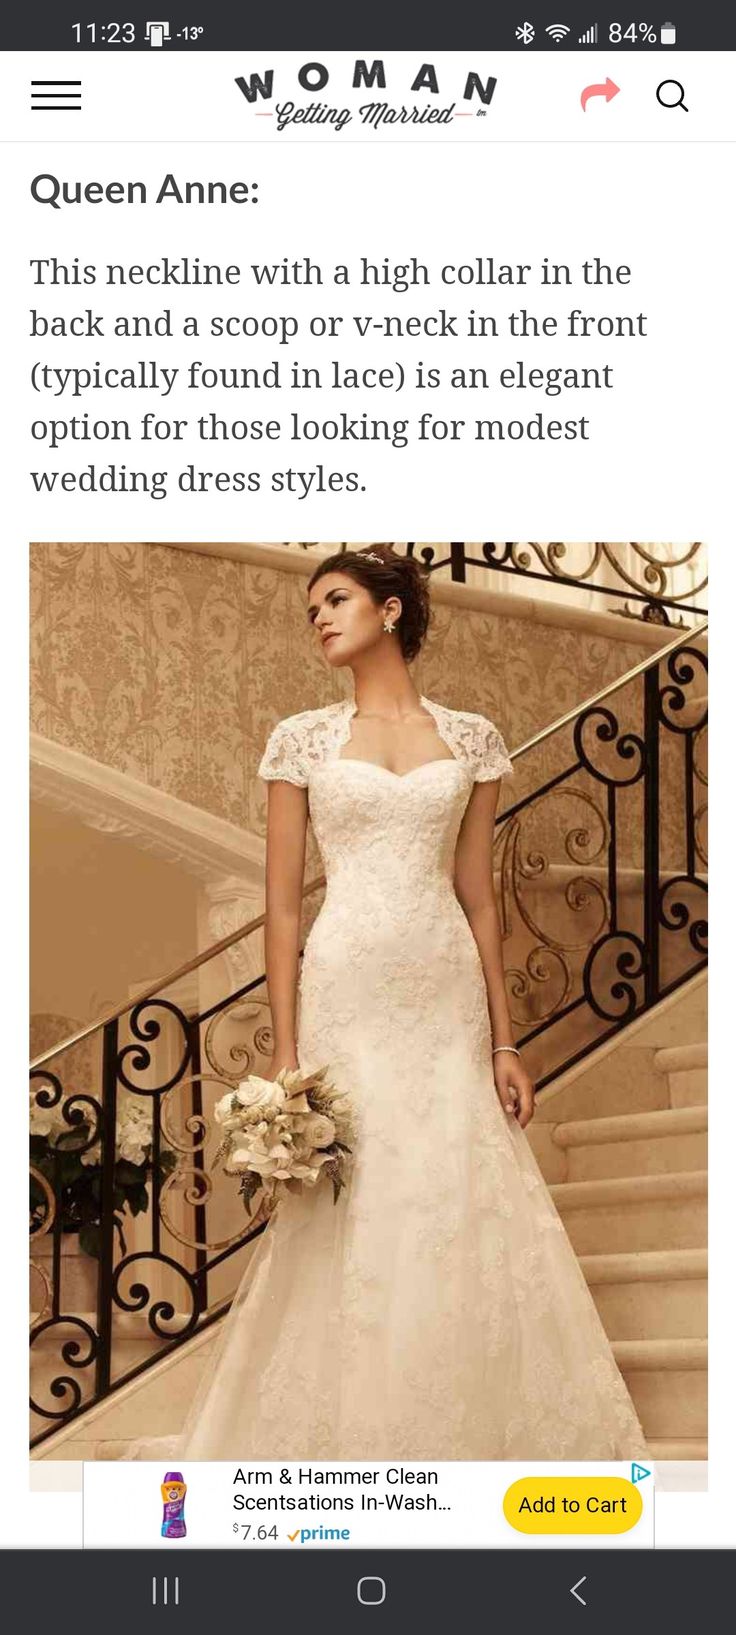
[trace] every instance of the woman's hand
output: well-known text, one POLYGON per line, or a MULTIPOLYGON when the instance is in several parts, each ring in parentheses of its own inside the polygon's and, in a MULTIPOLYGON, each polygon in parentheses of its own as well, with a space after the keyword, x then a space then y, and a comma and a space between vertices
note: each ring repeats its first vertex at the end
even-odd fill
POLYGON ((513 1114, 517 1119, 522 1130, 531 1120, 534 1113, 534 1085, 520 1059, 510 1052, 504 1051, 493 1057, 493 1073, 500 1102, 505 1112, 513 1114))
POLYGON ((274 1052, 267 1070, 262 1076, 267 1082, 274 1082, 280 1071, 285 1070, 290 1071, 299 1069, 299 1064, 295 1050, 274 1052))

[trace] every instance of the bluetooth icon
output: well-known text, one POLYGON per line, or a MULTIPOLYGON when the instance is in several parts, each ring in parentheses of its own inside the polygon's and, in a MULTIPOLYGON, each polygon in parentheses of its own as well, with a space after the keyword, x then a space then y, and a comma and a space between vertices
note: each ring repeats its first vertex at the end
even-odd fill
POLYGON ((533 25, 527 21, 516 27, 516 38, 521 44, 528 45, 533 42, 535 35, 535 31, 533 25))

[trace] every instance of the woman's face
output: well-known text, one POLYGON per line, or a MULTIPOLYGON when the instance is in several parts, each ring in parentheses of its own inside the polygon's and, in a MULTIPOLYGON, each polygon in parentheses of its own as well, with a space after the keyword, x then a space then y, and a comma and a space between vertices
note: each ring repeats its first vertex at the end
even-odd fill
POLYGON ((309 592, 308 617, 328 664, 333 668, 346 665, 384 639, 383 622, 387 615, 395 620, 401 607, 398 598, 390 598, 385 604, 377 605, 368 591, 349 576, 338 572, 330 572, 319 579, 309 592))

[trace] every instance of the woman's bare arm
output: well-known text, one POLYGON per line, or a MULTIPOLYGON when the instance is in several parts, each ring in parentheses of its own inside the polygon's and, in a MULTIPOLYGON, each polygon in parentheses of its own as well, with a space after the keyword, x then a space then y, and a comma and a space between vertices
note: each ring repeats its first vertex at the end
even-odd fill
POLYGON ((296 1011, 299 947, 308 809, 307 790, 280 779, 268 784, 265 951, 267 981, 274 1036, 273 1076, 283 1067, 296 1067, 296 1011))
MULTIPOLYGON (((506 991, 500 922, 493 877, 493 850, 494 824, 500 786, 500 779, 476 784, 465 812, 457 843, 454 881, 456 894, 469 922, 477 944, 484 972, 494 1046, 514 1043, 513 1029, 506 991)), ((509 1052, 494 1056, 494 1075, 502 1104, 509 1111, 513 1101, 521 1125, 528 1123, 533 1113, 533 1086, 520 1059, 509 1052)))

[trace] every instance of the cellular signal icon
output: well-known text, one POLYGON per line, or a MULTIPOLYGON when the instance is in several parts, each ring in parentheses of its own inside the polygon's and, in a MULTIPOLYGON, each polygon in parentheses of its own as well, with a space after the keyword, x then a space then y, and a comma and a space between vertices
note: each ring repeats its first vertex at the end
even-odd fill
POLYGON ((569 26, 559 23, 555 23, 545 27, 545 32, 553 39, 555 43, 560 43, 571 31, 569 26))
POLYGON ((594 22, 579 38, 578 43, 582 45, 593 45, 598 43, 598 25, 594 22))

